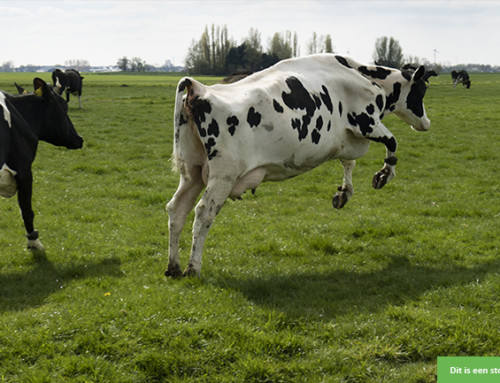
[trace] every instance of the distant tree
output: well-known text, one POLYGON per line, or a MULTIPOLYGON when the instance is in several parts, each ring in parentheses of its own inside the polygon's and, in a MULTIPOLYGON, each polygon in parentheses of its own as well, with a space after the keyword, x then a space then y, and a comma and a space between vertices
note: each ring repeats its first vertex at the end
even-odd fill
POLYGON ((312 38, 311 38, 307 44, 307 53, 310 54, 314 54, 319 53, 318 50, 318 38, 316 32, 313 32, 312 38))
POLYGON ((226 24, 222 27, 212 25, 210 29, 206 26, 204 31, 198 41, 193 40, 187 54, 185 62, 187 68, 190 73, 211 74, 215 75, 224 74, 226 61, 226 57, 229 51, 235 44, 228 37, 228 32, 226 24))
POLYGON ((375 50, 373 56, 375 63, 379 65, 395 68, 400 68, 403 64, 403 58, 402 49, 398 41, 392 37, 389 38, 385 36, 376 39, 375 50))
POLYGON ((68 67, 75 69, 79 71, 85 71, 89 70, 91 66, 90 65, 89 61, 82 59, 73 59, 65 61, 65 66, 68 67))
POLYGON ((13 72, 14 70, 14 63, 11 61, 6 61, 8 62, 4 62, 0 68, 0 71, 3 72, 13 72))
POLYGON ((133 57, 130 64, 130 70, 134 72, 142 72, 146 71, 147 67, 147 65, 145 61, 137 57, 133 57))
POLYGON ((333 49, 331 36, 328 33, 325 37, 324 35, 318 36, 314 31, 312 37, 307 44, 307 50, 308 54, 325 53, 333 53, 333 49))
POLYGON ((259 33, 257 29, 251 28, 250 28, 248 36, 244 39, 244 43, 249 47, 260 53, 262 53, 262 49, 261 36, 260 31, 259 33))
POLYGON ((298 56, 298 41, 296 31, 292 36, 292 32, 287 31, 284 33, 280 33, 276 32, 270 41, 268 51, 267 53, 271 55, 275 55, 281 60, 289 58, 298 56))
POLYGON ((124 72, 129 70, 129 63, 130 63, 129 59, 125 56, 119 59, 118 58, 117 64, 118 68, 122 71, 124 71, 124 72))
POLYGON ((330 34, 327 34, 325 38, 324 45, 324 52, 327 53, 334 53, 332 42, 332 38, 331 38, 330 34))

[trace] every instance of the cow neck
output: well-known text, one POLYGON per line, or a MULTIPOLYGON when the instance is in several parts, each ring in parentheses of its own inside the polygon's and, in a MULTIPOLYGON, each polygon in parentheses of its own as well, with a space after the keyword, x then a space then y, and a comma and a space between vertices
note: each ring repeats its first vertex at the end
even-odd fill
POLYGON ((27 95, 13 96, 10 100, 12 104, 28 124, 30 128, 33 132, 38 137, 40 133, 42 119, 43 117, 43 100, 36 96, 31 94, 27 95))

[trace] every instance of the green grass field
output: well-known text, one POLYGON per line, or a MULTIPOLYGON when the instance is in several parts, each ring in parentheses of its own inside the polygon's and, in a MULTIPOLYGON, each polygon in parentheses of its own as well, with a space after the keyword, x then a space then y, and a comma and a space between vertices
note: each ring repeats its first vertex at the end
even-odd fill
MULTIPOLYGON (((34 195, 35 225, 46 248, 46 256, 25 250, 24 230, 16 199, 0 199, 0 382, 435 382, 437 356, 498 356, 500 341, 500 260, 499 256, 500 212, 500 75, 472 75, 472 88, 452 87, 449 73, 432 79, 426 98, 427 113, 433 124, 429 133, 416 132, 392 115, 383 120, 399 141, 397 177, 380 191, 371 188, 371 176, 382 167, 385 150, 381 144, 373 144, 368 154, 358 161, 354 174, 355 195, 343 210, 332 209, 331 199, 343 177, 339 161, 327 163, 310 172, 286 182, 263 184, 254 196, 247 192, 242 201, 228 201, 218 216, 206 242, 201 279, 166 279, 168 232, 165 205, 176 190, 179 175, 170 172, 173 104, 178 77, 166 75, 86 75, 84 80, 83 109, 79 111, 76 99, 70 102, 70 117, 85 141, 83 150, 70 151, 41 143, 34 166, 34 195)), ((0 89, 14 93, 14 81, 30 89, 34 74, 0 73, 0 89)), ((192 216, 181 240, 183 266, 188 257, 192 216)), ((40 74, 48 82, 51 74, 40 74)))

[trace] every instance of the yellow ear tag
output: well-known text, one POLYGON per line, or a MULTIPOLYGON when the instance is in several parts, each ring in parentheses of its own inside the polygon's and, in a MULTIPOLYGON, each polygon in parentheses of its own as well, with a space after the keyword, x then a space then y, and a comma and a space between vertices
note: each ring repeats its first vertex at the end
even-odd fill
POLYGON ((34 93, 36 96, 41 97, 43 96, 43 92, 42 87, 37 88, 34 92, 34 93))

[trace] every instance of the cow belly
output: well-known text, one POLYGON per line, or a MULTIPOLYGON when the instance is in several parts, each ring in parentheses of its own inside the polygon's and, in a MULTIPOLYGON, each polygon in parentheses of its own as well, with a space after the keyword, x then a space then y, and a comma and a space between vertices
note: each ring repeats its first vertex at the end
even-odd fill
POLYGON ((6 165, 4 164, 0 171, 0 195, 7 198, 13 197, 17 191, 17 184, 14 176, 15 176, 16 172, 12 170, 6 165))

